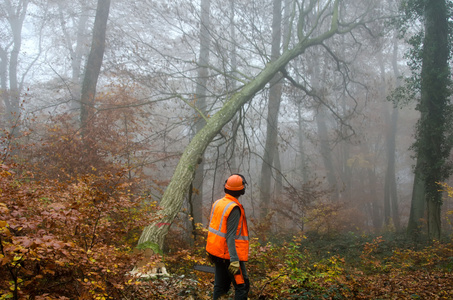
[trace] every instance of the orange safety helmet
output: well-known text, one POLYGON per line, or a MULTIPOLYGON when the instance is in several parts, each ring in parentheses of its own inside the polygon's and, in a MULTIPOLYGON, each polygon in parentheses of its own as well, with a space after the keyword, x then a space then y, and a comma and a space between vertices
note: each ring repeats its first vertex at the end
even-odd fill
POLYGON ((232 191, 239 191, 245 189, 245 186, 247 183, 243 175, 239 174, 232 174, 225 182, 225 189, 232 191))

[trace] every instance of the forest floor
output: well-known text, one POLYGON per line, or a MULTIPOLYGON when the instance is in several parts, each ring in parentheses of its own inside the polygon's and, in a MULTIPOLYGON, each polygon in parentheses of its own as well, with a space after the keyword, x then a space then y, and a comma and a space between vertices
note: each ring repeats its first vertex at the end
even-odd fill
MULTIPOLYGON (((205 250, 207 232, 205 228, 197 229, 195 241, 188 241, 183 227, 167 234, 164 255, 152 255, 150 268, 163 261, 170 276, 150 279, 131 276, 132 268, 142 261, 144 254, 135 254, 137 240, 144 227, 156 218, 156 206, 151 204, 143 205, 142 196, 133 196, 129 190, 129 185, 116 180, 115 176, 85 176, 73 181, 49 180, 30 180, 30 172, 2 165, 0 171, 0 300, 13 299, 47 300, 88 299, 140 300, 149 299, 212 299, 214 275, 194 270, 194 265, 210 265, 205 250), (105 190, 113 190, 115 197, 108 196, 105 190)), ((251 239, 249 260, 246 265, 251 284, 249 299, 453 299, 453 237, 451 233, 440 241, 429 241, 421 236, 419 241, 408 240, 405 235, 390 232, 380 235, 352 233, 318 234, 307 232, 273 235, 254 227, 261 237, 251 239)))
MULTIPOLYGON (((315 236, 301 236, 293 238, 291 242, 277 243, 268 242, 264 247, 256 241, 251 246, 251 258, 247 265, 251 284, 250 299, 453 299, 453 244, 449 237, 444 242, 416 243, 394 234, 389 234, 385 237, 381 236, 359 236, 351 233, 330 238, 315 236)), ((172 277, 154 280, 151 288, 164 284, 167 293, 173 289, 173 298, 188 299, 211 299, 213 286, 214 275, 193 270, 194 264, 208 264, 205 258, 197 254, 203 252, 194 247, 195 251, 184 250, 167 257, 166 262, 172 277)), ((225 299, 233 299, 233 294, 232 290, 225 299)), ((143 289, 148 285, 144 282, 143 289)))

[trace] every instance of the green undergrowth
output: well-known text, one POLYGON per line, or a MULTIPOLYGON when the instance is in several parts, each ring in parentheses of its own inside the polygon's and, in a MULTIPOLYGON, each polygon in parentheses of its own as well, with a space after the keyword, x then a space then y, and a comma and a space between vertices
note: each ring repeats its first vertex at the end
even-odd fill
MULTIPOLYGON (((413 242, 401 234, 390 233, 382 235, 358 235, 350 233, 329 237, 309 233, 294 236, 287 240, 274 240, 261 245, 255 238, 251 243, 251 254, 247 267, 252 284, 250 299, 448 299, 453 298, 453 245, 450 237, 440 242, 413 242)), ((204 256, 201 243, 179 252, 176 259, 170 259, 170 269, 179 271, 178 275, 184 273, 198 282, 204 282, 194 293, 200 299, 210 299, 212 287, 213 275, 192 270, 193 264, 209 264, 204 256)))

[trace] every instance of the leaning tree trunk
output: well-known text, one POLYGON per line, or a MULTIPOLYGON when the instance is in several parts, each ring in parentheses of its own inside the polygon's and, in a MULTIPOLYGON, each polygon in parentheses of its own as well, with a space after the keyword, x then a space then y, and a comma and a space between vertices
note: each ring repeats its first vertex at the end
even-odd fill
POLYGON ((160 203, 162 210, 158 211, 160 216, 159 221, 146 227, 142 233, 138 243, 153 242, 162 249, 165 236, 168 231, 170 225, 180 210, 184 197, 188 190, 194 177, 194 172, 198 161, 213 138, 219 133, 223 126, 231 120, 239 109, 259 91, 291 60, 302 53, 310 45, 300 44, 297 47, 286 52, 274 62, 266 65, 262 72, 246 85, 227 102, 223 106, 217 113, 207 120, 207 124, 197 133, 186 148, 181 157, 170 182, 166 190, 160 203))
MULTIPOLYGON (((293 59, 301 54, 308 48, 312 46, 317 45, 335 35, 339 31, 338 12, 338 0, 335 0, 332 8, 330 29, 319 35, 311 38, 303 35, 302 25, 304 25, 303 13, 297 25, 298 26, 299 42, 292 48, 283 52, 283 54, 276 60, 267 64, 261 72, 243 87, 240 91, 236 93, 224 104, 220 110, 207 120, 207 124, 198 132, 185 149, 176 168, 172 178, 166 190, 160 203, 159 220, 144 229, 138 243, 141 244, 147 242, 154 244, 162 249, 165 236, 169 230, 169 226, 173 221, 180 209, 194 176, 194 173, 197 162, 202 155, 209 144, 225 125, 230 121, 246 102, 247 102, 259 91, 281 70, 293 59)), ((362 20, 356 22, 347 24, 347 28, 342 28, 340 32, 348 32, 364 23, 362 20)))

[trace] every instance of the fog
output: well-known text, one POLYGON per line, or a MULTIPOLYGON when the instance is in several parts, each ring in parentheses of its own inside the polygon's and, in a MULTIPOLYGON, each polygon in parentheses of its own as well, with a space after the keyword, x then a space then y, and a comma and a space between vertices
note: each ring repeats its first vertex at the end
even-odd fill
MULTIPOLYGON (((279 28, 274 23, 273 1, 210 0, 207 15, 198 1, 111 1, 105 36, 105 47, 95 91, 87 103, 81 101, 84 77, 92 64, 88 64, 98 1, 8 1, 0 3, 0 57, 2 149, 2 164, 26 160, 41 171, 41 178, 70 178, 85 173, 105 171, 110 165, 127 170, 127 180, 141 182, 134 186, 135 193, 149 196, 149 201, 160 201, 188 144, 212 116, 218 112, 232 96, 260 74, 262 70, 305 35, 318 34, 328 29, 327 17, 318 19, 327 0, 313 7, 299 1, 307 13, 300 31, 296 31, 293 1, 281 1, 279 28), (83 104, 87 107, 87 123, 80 117, 83 104), (76 145, 70 143, 80 139, 84 142, 76 145)), ((398 13, 394 1, 376 1, 365 24, 312 45, 295 58, 245 104, 211 141, 194 169, 195 177, 175 221, 188 230, 195 223, 206 224, 211 204, 223 195, 223 183, 230 173, 242 173, 250 184, 241 200, 255 229, 266 223, 275 235, 291 234, 299 230, 330 234, 345 232, 367 233, 387 231, 404 231, 409 219, 414 181, 414 153, 411 147, 415 140, 415 126, 421 115, 416 109, 418 97, 396 104, 392 101, 395 90, 411 75, 406 56, 410 48, 406 41, 421 28, 416 22, 403 39, 397 39, 397 30, 387 21, 398 13), (388 193, 393 186, 395 193, 388 193)), ((368 1, 339 1, 346 20, 354 20, 368 1)), ((443 230, 451 231, 447 213, 453 209, 453 202, 446 197, 442 210, 443 230)))

